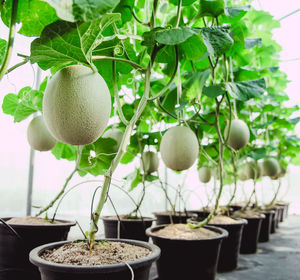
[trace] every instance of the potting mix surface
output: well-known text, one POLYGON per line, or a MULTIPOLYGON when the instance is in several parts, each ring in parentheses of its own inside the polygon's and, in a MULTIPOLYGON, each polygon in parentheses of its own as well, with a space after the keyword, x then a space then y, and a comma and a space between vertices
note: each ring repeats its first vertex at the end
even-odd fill
POLYGON ((219 234, 213 231, 204 228, 192 229, 186 224, 171 224, 153 233, 155 235, 172 239, 201 239, 213 237, 218 236, 219 234))
POLYGON ((57 221, 51 222, 51 220, 48 220, 43 218, 27 216, 28 217, 14 217, 8 220, 7 223, 10 224, 27 225, 41 225, 48 224, 46 225, 57 224, 61 224, 61 222, 57 221))
POLYGON ((103 242, 99 242, 95 244, 94 248, 90 254, 87 243, 83 242, 68 243, 56 249, 52 250, 46 250, 41 257, 42 258, 48 261, 61 264, 76 265, 81 265, 90 266, 99 265, 118 264, 133 261, 149 256, 152 253, 149 249, 125 243, 121 242, 109 242, 105 241, 103 242))

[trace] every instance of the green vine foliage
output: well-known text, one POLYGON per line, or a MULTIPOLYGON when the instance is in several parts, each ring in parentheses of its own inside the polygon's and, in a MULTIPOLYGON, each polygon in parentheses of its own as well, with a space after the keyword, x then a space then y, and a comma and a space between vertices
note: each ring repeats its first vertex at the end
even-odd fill
MULTIPOLYGON (((300 109, 296 106, 286 108, 285 103, 289 98, 285 92, 288 81, 286 75, 279 67, 279 53, 281 48, 274 40, 272 31, 281 25, 267 12, 254 10, 248 3, 239 7, 229 5, 223 10, 222 1, 218 1, 218 13, 216 18, 209 14, 200 3, 209 1, 185 0, 181 1, 115 0, 104 1, 94 0, 88 1, 20 0, 18 9, 16 22, 22 24, 18 34, 38 37, 32 41, 29 57, 30 64, 37 63, 42 70, 50 69, 52 74, 66 66, 74 64, 82 64, 97 70, 103 77, 111 91, 111 99, 116 107, 113 88, 113 62, 108 58, 116 58, 116 69, 118 92, 125 120, 131 119, 142 97, 144 86, 143 77, 150 58, 150 50, 154 45, 158 49, 151 78, 151 100, 137 122, 125 154, 121 160, 121 164, 128 164, 140 155, 141 151, 150 146, 158 151, 161 138, 164 132, 159 129, 159 124, 167 124, 186 123, 197 135, 201 145, 197 167, 215 165, 210 161, 218 162, 218 135, 212 125, 215 121, 215 98, 222 98, 228 93, 230 102, 235 105, 232 113, 247 123, 251 131, 250 143, 238 153, 240 163, 248 158, 256 160, 269 156, 277 157, 284 169, 290 162, 299 166, 299 140, 294 134, 295 125, 299 122, 299 118, 292 118, 293 113, 300 109), (174 74, 177 70, 177 59, 179 63, 182 91, 179 100, 177 94, 178 81, 174 74), (217 66, 212 77, 210 62, 217 66), (163 94, 159 94, 171 80, 170 84, 163 94), (178 11, 178 3, 182 4, 180 15, 178 11), (152 9, 156 5, 156 12, 153 17, 152 9), (96 59, 104 56, 108 59, 96 59)), ((46 78, 38 91, 26 86, 18 94, 6 93, 2 106, 3 112, 12 116, 15 122, 20 122, 37 112, 42 113, 42 105, 43 93, 47 82, 46 78)), ((83 177, 88 173, 97 176, 106 173, 114 157, 114 140, 100 137, 95 143, 84 147, 78 173, 83 177)), ((76 161, 76 148, 59 142, 51 152, 58 159, 76 161)), ((12 8, 12 0, 7 0, 1 3, 1 19, 8 27, 12 8)), ((225 170, 228 175, 225 180, 226 185, 233 182, 230 150, 225 149, 224 158, 225 170)), ((224 101, 220 108, 220 123, 222 134, 230 115, 228 105, 224 101)), ((142 181, 142 171, 138 169, 127 176, 132 182, 133 189, 142 181)), ((5 38, 0 38, 0 63, 4 56, 7 43, 5 38)), ((113 126, 125 131, 126 125, 120 121, 113 126)), ((147 175, 144 180, 151 181, 156 180, 157 176, 147 175)), ((111 118, 117 114, 117 110, 112 110, 111 118)))

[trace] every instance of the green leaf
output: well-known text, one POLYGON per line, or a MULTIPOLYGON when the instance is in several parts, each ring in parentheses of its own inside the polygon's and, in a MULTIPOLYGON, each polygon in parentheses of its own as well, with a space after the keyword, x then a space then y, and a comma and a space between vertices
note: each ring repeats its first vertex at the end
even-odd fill
POLYGON ((51 151, 57 160, 64 159, 71 161, 74 161, 76 158, 76 147, 59 142, 58 141, 56 145, 51 151))
POLYGON ((9 94, 8 94, 4 97, 2 105, 2 109, 4 113, 9 115, 14 116, 16 109, 18 105, 19 100, 17 95, 12 93, 11 93, 9 94))
POLYGON ((177 27, 179 28, 175 28, 164 30, 157 32, 155 38, 157 42, 162 44, 169 45, 177 45, 184 42, 193 35, 199 33, 201 29, 194 29, 187 27, 177 27))
POLYGON ((78 175, 83 176, 89 173, 94 176, 103 175, 108 170, 115 155, 115 149, 116 141, 110 138, 99 138, 97 141, 89 145, 84 146, 81 159, 79 166, 80 170, 78 175))
POLYGON ((193 61, 202 59, 205 55, 207 50, 205 45, 202 39, 199 35, 194 34, 194 35, 189 38, 184 42, 179 45, 187 60, 193 60, 193 61))
POLYGON ((266 87, 266 85, 265 81, 262 77, 261 79, 249 81, 237 82, 236 83, 230 82, 226 83, 226 88, 231 96, 236 99, 243 101, 246 101, 252 98, 261 96, 265 91, 266 87))
POLYGON ((257 148, 255 149, 248 154, 248 156, 254 159, 255 160, 259 160, 266 157, 267 153, 265 148, 257 148))
POLYGON ((210 85, 212 86, 204 87, 202 92, 207 96, 212 98, 216 98, 218 96, 225 94, 226 90, 225 92, 224 87, 223 85, 210 85))
MULTIPOLYGON (((48 4, 44 1, 38 0, 21 0, 23 1, 18 1, 17 22, 23 24, 18 32, 26 36, 39 36, 41 33, 44 27, 56 21, 58 18, 54 9, 48 4)), ((2 20, 8 27, 11 14, 12 0, 6 0, 1 13, 2 20)))
POLYGON ((102 31, 106 29, 108 26, 117 21, 121 20, 121 14, 119 13, 112 13, 104 15, 101 18, 100 24, 100 28, 102 31))
POLYGON ((90 1, 82 0, 43 0, 50 4, 55 9, 58 16, 62 19, 66 21, 72 22, 81 21, 92 21, 98 19, 103 15, 112 10, 121 0, 88 0, 90 1))
POLYGON ((1 39, 0 40, 0 66, 2 62, 2 58, 3 59, 5 53, 7 42, 5 40, 1 39))
POLYGON ((232 18, 237 16, 241 14, 241 13, 245 14, 246 12, 251 10, 251 6, 249 4, 248 6, 234 7, 229 7, 225 8, 225 12, 226 16, 227 16, 232 18))
POLYGON ((202 35, 203 40, 205 45, 206 45, 209 55, 213 56, 218 57, 222 55, 228 51, 232 46, 234 42, 228 32, 230 27, 226 26, 219 26, 217 27, 207 27, 203 28, 202 35))
POLYGON ((119 13, 121 14, 121 18, 122 22, 123 25, 128 22, 132 19, 132 13, 131 11, 134 7, 135 1, 133 0, 122 0, 116 7, 113 12, 115 13, 119 13))
POLYGON ((296 118, 290 119, 288 120, 290 124, 296 124, 300 121, 300 117, 298 117, 296 118))
POLYGON ((38 111, 42 111, 43 92, 41 91, 34 90, 30 87, 25 87, 19 91, 18 95, 10 93, 5 96, 3 100, 2 108, 4 113, 10 115, 14 116, 14 122, 20 122, 28 117, 32 114, 38 111))
POLYGON ((261 47, 262 45, 262 38, 246 38, 245 41, 245 49, 249 49, 254 47, 256 46, 261 47))
POLYGON ((92 65, 92 52, 101 42, 101 30, 99 26, 101 20, 85 23, 71 23, 63 21, 58 21, 46 27, 43 31, 41 37, 34 40, 31 45, 31 56, 30 58, 32 63, 37 63, 44 70, 54 67, 63 67, 71 64, 80 63, 87 65, 92 65))
POLYGON ((199 34, 201 30, 202 29, 196 28, 192 28, 184 26, 182 27, 167 29, 166 29, 159 27, 160 28, 155 28, 152 30, 148 32, 143 33, 143 38, 144 40, 142 44, 146 46, 151 46, 155 44, 155 42, 166 45, 177 45, 182 43, 195 34, 199 34))
MULTIPOLYGON (((197 1, 198 0, 182 0, 182 6, 189 6, 193 4, 193 3, 197 1)), ((176 6, 177 6, 179 1, 177 0, 169 0, 169 2, 176 6)))

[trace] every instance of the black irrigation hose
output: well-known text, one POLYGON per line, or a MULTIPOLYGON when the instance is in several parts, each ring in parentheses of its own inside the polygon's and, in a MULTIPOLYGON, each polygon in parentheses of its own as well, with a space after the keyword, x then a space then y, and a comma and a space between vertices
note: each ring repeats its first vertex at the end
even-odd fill
POLYGON ((0 217, 0 222, 11 232, 18 238, 22 241, 23 241, 22 237, 12 228, 14 227, 12 227, 1 218, 0 217))

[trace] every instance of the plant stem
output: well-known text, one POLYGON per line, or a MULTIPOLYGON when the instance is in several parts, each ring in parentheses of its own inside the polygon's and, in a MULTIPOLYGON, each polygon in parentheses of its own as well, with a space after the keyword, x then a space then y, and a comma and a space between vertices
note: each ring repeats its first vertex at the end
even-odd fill
POLYGON ((83 146, 78 146, 77 149, 77 157, 75 167, 74 169, 67 178, 61 190, 49 204, 38 212, 35 216, 38 217, 52 207, 55 203, 64 193, 66 188, 67 188, 68 184, 74 175, 78 170, 83 148, 83 146))
POLYGON ((178 4, 177 13, 175 27, 176 28, 178 27, 180 22, 181 16, 181 10, 182 4, 182 0, 178 0, 178 4))
POLYGON ((13 66, 6 71, 5 74, 7 74, 11 72, 17 68, 25 64, 29 61, 29 57, 26 58, 21 62, 13 66))
POLYGON ((112 57, 104 56, 94 56, 93 55, 92 60, 108 60, 121 62, 129 64, 134 68, 138 70, 143 73, 147 70, 140 65, 130 60, 125 59, 121 58, 112 57))
POLYGON ((220 200, 223 190, 223 173, 224 169, 223 164, 224 149, 224 145, 222 140, 222 136, 220 126, 219 120, 220 110, 220 106, 221 102, 219 102, 216 98, 216 105, 217 103, 215 115, 216 115, 216 130, 218 135, 219 141, 219 168, 220 186, 215 205, 214 210, 210 212, 209 216, 205 219, 197 224, 193 225, 194 224, 189 224, 189 227, 194 228, 200 228, 208 224, 212 218, 216 215, 219 207, 220 200))
POLYGON ((281 179, 279 179, 279 182, 277 190, 272 200, 272 201, 267 205, 271 207, 272 206, 275 204, 277 197, 281 188, 281 179))
POLYGON ((16 24, 18 5, 18 0, 13 0, 12 3, 11 12, 11 16, 9 26, 9 31, 8 40, 5 52, 0 69, 0 82, 2 78, 5 75, 7 67, 8 67, 12 53, 14 40, 16 31, 16 24))
POLYGON ((235 155, 233 151, 231 149, 230 153, 231 151, 231 158, 233 167, 234 183, 234 191, 227 205, 228 208, 231 204, 236 194, 237 188, 237 169, 235 155))
POLYGON ((91 219, 91 223, 89 235, 90 251, 91 251, 94 245, 95 239, 95 235, 98 229, 97 225, 104 205, 106 201, 108 193, 112 175, 117 167, 121 159, 126 152, 127 147, 133 130, 136 122, 144 110, 149 96, 150 88, 150 81, 152 66, 153 62, 154 62, 157 50, 155 46, 152 52, 150 63, 149 62, 145 76, 145 84, 144 93, 134 115, 128 124, 125 131, 119 148, 116 156, 112 162, 107 172, 105 173, 103 186, 101 192, 100 198, 97 205, 96 209, 92 215, 91 219))
POLYGON ((119 113, 120 120, 121 120, 126 127, 128 124, 128 122, 125 117, 123 113, 121 105, 120 100, 119 94, 117 81, 116 78, 116 63, 114 60, 112 63, 112 68, 113 68, 112 72, 112 76, 114 92, 114 96, 116 101, 118 113, 119 113))
POLYGON ((152 30, 155 26, 155 20, 158 4, 158 0, 154 0, 153 2, 153 6, 152 13, 150 21, 150 27, 152 30))

